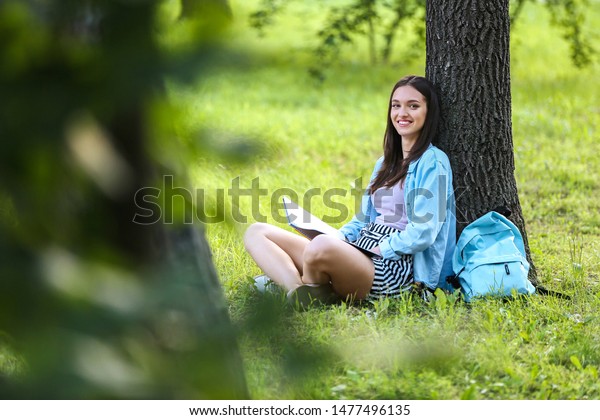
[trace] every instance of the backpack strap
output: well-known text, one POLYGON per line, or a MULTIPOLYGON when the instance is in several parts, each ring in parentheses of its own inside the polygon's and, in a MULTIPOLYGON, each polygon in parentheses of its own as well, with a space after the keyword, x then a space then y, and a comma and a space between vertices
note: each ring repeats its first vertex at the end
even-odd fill
POLYGON ((458 273, 446 277, 446 282, 451 285, 454 289, 460 289, 461 285, 459 279, 461 273, 465 270, 466 266, 463 266, 458 273))
POLYGON ((571 300, 571 296, 566 294, 546 289, 544 286, 538 285, 534 285, 535 289, 538 294, 545 296, 551 296, 564 299, 567 300, 571 300))

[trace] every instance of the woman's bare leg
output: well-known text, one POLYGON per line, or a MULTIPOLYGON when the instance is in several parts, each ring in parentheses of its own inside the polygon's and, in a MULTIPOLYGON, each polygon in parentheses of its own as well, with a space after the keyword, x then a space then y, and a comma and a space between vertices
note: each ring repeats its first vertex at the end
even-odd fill
POLYGON ((267 276, 287 290, 292 290, 302 284, 303 267, 304 263, 303 255, 306 247, 310 241, 305 238, 275 226, 263 223, 255 223, 248 228, 244 236, 245 247, 256 263, 264 272, 267 276))
POLYGON ((369 293, 372 286, 374 275, 374 265, 370 258, 355 248, 335 237, 324 235, 319 235, 306 246, 303 257, 304 264, 302 283, 326 284, 330 281, 334 291, 343 298, 364 299, 369 293))
POLYGON ((247 250, 261 269, 276 283, 282 286, 287 290, 292 290, 303 284, 324 284, 331 283, 334 291, 343 298, 351 297, 357 299, 364 299, 371 290, 374 274, 374 266, 371 259, 358 250, 335 237, 320 235, 310 241, 305 238, 275 226, 262 223, 255 223, 249 227, 244 236, 244 243, 247 250))

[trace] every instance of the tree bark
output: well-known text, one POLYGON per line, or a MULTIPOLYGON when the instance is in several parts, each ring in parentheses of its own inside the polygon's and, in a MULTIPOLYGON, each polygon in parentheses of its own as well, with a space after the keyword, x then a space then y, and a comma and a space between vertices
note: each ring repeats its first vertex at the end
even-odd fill
MULTIPOLYGON (((508 0, 468 0, 457 2, 453 0, 428 0, 426 8, 426 21, 427 25, 426 42, 427 48, 426 75, 438 88, 441 96, 442 122, 439 145, 449 156, 453 170, 457 212, 457 234, 460 235, 465 226, 482 215, 501 206, 508 208, 512 214, 510 218, 522 232, 528 259, 531 263, 527 237, 514 174, 515 169, 512 138, 510 72, 510 21, 508 0)), ((532 263, 530 276, 535 282, 535 269, 532 263)))

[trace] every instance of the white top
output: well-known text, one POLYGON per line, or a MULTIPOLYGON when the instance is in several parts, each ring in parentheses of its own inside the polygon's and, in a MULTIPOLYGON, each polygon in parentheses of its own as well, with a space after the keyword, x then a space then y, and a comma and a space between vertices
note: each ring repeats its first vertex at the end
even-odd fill
POLYGON ((404 198, 404 186, 402 182, 400 182, 391 188, 385 187, 380 188, 371 195, 371 199, 374 207, 379 215, 375 218, 375 223, 381 224, 403 231, 405 229, 408 222, 404 198))

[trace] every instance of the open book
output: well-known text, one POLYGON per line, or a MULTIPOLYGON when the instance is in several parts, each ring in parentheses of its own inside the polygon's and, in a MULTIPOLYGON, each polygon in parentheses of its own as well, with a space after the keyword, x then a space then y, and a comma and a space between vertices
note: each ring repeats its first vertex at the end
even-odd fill
POLYGON ((370 257, 381 258, 381 256, 367 249, 361 247, 340 237, 339 231, 305 210, 297 204, 291 201, 286 195, 282 197, 284 207, 288 221, 288 224, 301 234, 311 240, 315 237, 321 234, 331 235, 340 239, 353 246, 370 257))

